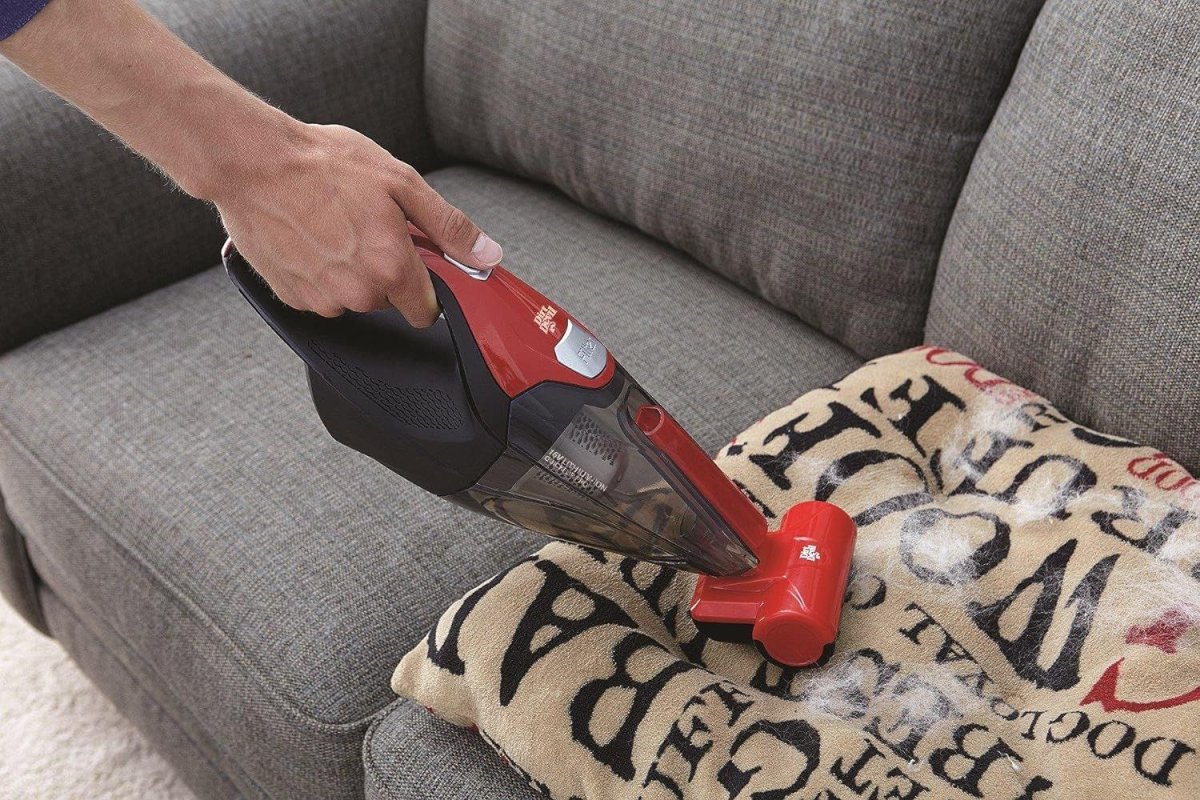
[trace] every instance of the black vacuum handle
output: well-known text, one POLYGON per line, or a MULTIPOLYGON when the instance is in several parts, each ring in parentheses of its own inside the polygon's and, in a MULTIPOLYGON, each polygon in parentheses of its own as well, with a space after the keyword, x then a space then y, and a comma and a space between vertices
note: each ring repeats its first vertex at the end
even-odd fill
POLYGON ((503 451, 507 433, 508 401, 484 363, 453 293, 435 273, 430 274, 444 317, 428 329, 414 328, 394 309, 365 313, 348 312, 334 319, 299 311, 285 305, 229 242, 221 252, 227 272, 244 297, 276 333, 307 364, 313 400, 325 426, 337 440, 372 457, 410 481, 438 495, 454 494, 471 486, 503 451))

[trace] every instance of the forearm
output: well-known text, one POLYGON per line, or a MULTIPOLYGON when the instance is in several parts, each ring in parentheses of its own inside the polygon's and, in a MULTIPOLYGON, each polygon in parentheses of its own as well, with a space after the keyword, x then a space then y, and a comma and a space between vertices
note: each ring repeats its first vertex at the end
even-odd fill
POLYGON ((415 170, 360 133, 338 125, 307 125, 270 106, 218 71, 131 0, 51 0, 40 13, 0 44, 0 54, 80 109, 166 173, 190 195, 213 202, 232 241, 283 301, 295 308, 333 317, 346 309, 363 312, 395 306, 415 325, 431 325, 439 313, 430 277, 407 232, 409 219, 452 257, 476 269, 495 265, 502 258, 502 249, 461 212, 432 190, 415 170))
POLYGON ((32 77, 72 103, 171 177, 183 190, 200 199, 216 200, 227 187, 249 177, 249 172, 270 170, 282 151, 303 146, 303 125, 261 100, 213 67, 131 0, 53 0, 33 20, 0 44, 0 52, 32 77))

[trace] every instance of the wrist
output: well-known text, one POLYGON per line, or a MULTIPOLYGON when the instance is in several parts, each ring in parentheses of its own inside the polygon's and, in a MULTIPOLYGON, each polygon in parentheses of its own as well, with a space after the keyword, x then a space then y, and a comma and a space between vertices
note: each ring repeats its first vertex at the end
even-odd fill
POLYGON ((182 190, 195 198, 219 204, 232 193, 244 191, 245 187, 276 175, 306 150, 310 137, 306 125, 237 86, 236 94, 226 106, 206 106, 217 109, 204 113, 205 119, 188 127, 192 144, 178 150, 160 165, 182 190))

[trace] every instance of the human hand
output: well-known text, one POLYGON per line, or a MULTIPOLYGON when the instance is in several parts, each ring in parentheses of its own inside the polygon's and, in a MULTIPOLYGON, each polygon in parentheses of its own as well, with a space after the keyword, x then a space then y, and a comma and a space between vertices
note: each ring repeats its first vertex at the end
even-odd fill
POLYGON ((502 250, 471 221, 432 190, 416 171, 361 134, 341 126, 304 124, 268 104, 226 77, 131 0, 54 0, 20 30, 0 43, 0 54, 73 103, 166 173, 188 194, 215 204, 235 245, 287 305, 327 316, 396 306, 413 325, 427 326, 436 319, 437 305, 428 272, 416 253, 406 228, 409 219, 455 260, 479 268, 499 262, 502 250))
POLYGON ((429 275, 407 232, 409 219, 450 256, 469 266, 486 267, 497 264, 503 251, 464 214, 436 193, 411 166, 397 160, 368 137, 342 126, 300 124, 264 164, 259 157, 240 176, 236 171, 209 192, 236 247, 286 305, 331 317, 346 311, 369 311, 394 306, 415 326, 426 327, 437 318, 438 307, 429 275))

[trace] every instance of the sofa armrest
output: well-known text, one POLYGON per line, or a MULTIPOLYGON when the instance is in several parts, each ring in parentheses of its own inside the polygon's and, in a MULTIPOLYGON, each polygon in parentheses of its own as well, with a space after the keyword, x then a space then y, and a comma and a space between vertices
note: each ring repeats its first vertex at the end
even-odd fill
MULTIPOLYGON (((212 209, 178 191, 84 116, 23 76, 14 66, 0 59, 0 286, 0 351, 218 263, 223 234, 212 209)), ((299 118, 312 122, 337 122, 358 129, 421 170, 432 165, 433 149, 426 130, 422 89, 426 0, 343 0, 337 3, 294 3, 289 0, 144 0, 146 6, 175 32, 237 80, 299 118)))
POLYGON ((364 781, 366 800, 398 800, 415 797, 436 797, 442 800, 473 800, 477 798, 534 799, 539 796, 494 752, 489 749, 477 733, 456 727, 435 717, 425 709, 406 700, 400 699, 395 701, 375 719, 368 731, 363 744, 364 781))

